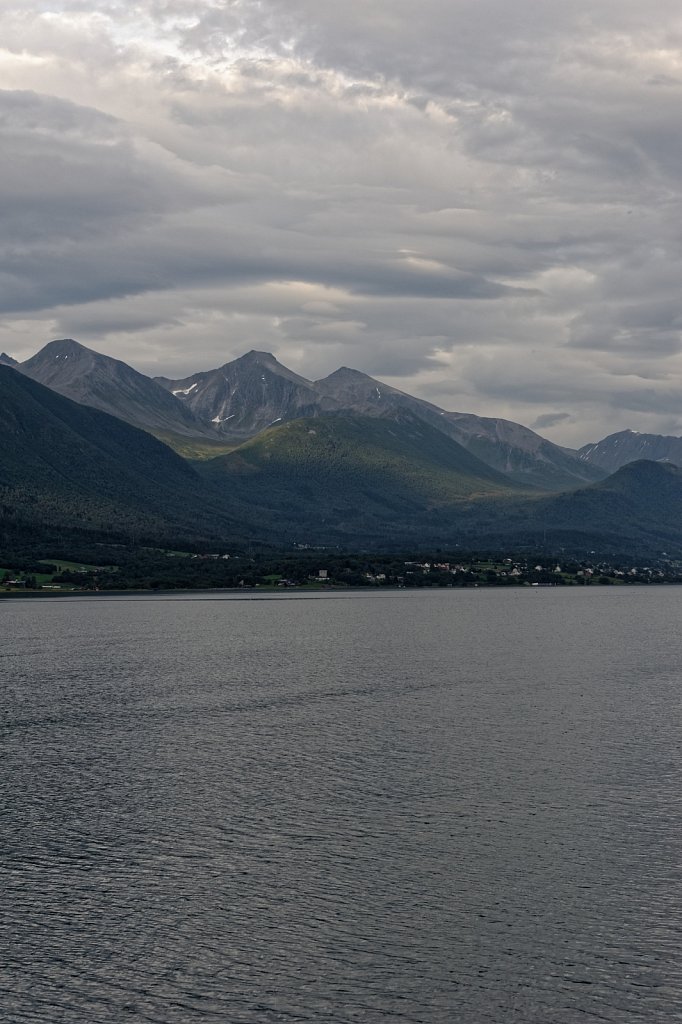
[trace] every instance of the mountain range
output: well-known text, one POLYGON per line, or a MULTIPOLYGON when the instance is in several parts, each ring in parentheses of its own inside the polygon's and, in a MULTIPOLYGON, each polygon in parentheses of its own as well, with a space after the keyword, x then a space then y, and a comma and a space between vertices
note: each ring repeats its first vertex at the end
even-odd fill
POLYGON ((285 367, 270 353, 253 351, 214 370, 198 373, 180 380, 146 377, 119 360, 94 352, 71 339, 53 341, 16 369, 67 397, 115 415, 154 434, 184 454, 209 456, 236 446, 270 428, 296 419, 334 414, 371 417, 395 421, 408 412, 468 450, 487 465, 505 474, 512 482, 549 491, 566 489, 602 478, 606 473, 588 459, 550 442, 528 428, 503 419, 446 411, 428 402, 406 394, 356 370, 343 367, 321 380, 309 381, 285 367))
POLYGON ((527 428, 503 419, 446 411, 345 366, 317 382, 308 380, 283 366, 269 353, 253 351, 216 369, 179 380, 147 377, 121 362, 67 339, 50 343, 21 365, 4 354, 0 359, 0 493, 3 526, 19 521, 150 536, 209 538, 256 538, 271 544, 312 543, 383 546, 437 541, 444 544, 537 544, 552 539, 557 543, 620 551, 629 547, 682 549, 682 473, 671 463, 682 460, 682 439, 622 432, 577 452, 555 445, 527 428), (190 462, 179 457, 169 446, 200 458, 190 462))

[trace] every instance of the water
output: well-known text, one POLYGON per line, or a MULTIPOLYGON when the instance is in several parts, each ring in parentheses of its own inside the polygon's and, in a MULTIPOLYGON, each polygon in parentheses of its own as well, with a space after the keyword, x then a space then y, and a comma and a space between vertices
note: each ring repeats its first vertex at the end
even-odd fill
POLYGON ((2 818, 0 929, 0 1019, 15 1024, 326 1022, 668 1022, 682 1019, 681 639, 682 588, 446 591, 273 597, 142 597, 5 601, 0 604, 0 807, 2 818))

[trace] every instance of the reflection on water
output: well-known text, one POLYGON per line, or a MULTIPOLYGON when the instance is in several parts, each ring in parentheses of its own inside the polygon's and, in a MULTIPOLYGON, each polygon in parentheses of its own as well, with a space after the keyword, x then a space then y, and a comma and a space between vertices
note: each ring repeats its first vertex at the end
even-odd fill
POLYGON ((316 596, 68 599, 2 602, 0 755, 2 807, 0 1017, 9 1022, 315 1022, 666 1022, 682 1019, 680 824, 681 589, 639 589, 390 593, 316 596))

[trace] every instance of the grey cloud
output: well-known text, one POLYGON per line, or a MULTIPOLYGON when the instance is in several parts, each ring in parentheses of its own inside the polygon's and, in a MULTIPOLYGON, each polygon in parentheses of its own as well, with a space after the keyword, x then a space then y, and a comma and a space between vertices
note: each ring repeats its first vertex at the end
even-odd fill
POLYGON ((164 356, 189 370, 244 347, 267 347, 324 373, 343 361, 433 397, 536 422, 562 415, 545 428, 572 434, 631 413, 640 425, 666 421, 682 370, 678 292, 682 269, 679 109, 682 90, 674 59, 681 35, 677 2, 654 0, 645 11, 635 0, 541 4, 527 0, 424 0, 418 15, 407 0, 328 4, 313 0, 144 0, 130 8, 115 0, 48 0, 29 15, 19 0, 4 0, 0 92, 0 257, 2 261, 0 349, 38 323, 82 330, 154 364, 164 356))
POLYGON ((650 388, 639 388, 631 391, 613 391, 608 397, 608 402, 611 407, 622 410, 623 409, 639 413, 653 413, 659 416, 675 415, 679 417, 682 406, 682 393, 679 388, 672 391, 650 388))
POLYGON ((571 419, 570 413, 547 413, 537 416, 530 425, 532 429, 540 430, 556 426, 571 419))
MULTIPOLYGON (((88 246, 93 238, 105 239, 139 229, 141 219, 151 224, 158 216, 179 206, 190 208, 229 200, 231 188, 218 189, 211 183, 199 183, 174 160, 139 146, 130 130, 114 118, 87 107, 24 91, 0 91, 0 174, 3 202, 0 212, 1 244, 18 243, 23 255, 42 240, 50 247, 47 251, 51 260, 55 259, 54 243, 62 245, 59 255, 67 261, 73 257, 68 248, 70 240, 88 246)), ((4 257, 10 264, 22 258, 4 257)), ((80 281, 87 289, 87 273, 80 281)), ((79 252, 72 254, 78 263, 79 252)))

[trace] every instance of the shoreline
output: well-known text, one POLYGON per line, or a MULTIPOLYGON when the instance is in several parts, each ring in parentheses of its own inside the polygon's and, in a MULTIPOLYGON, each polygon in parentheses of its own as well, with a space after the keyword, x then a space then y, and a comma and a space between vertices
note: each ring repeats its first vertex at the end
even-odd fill
POLYGON ((682 580, 654 581, 652 582, 636 581, 605 584, 596 583, 584 584, 500 584, 484 582, 457 586, 440 586, 408 587, 390 586, 372 587, 333 585, 316 588, 295 587, 285 588, 240 587, 206 588, 130 589, 93 591, 89 590, 55 591, 0 592, 0 600, 29 600, 60 599, 72 597, 99 599, 110 597, 128 597, 133 596, 158 597, 174 595, 183 597, 206 594, 226 595, 249 594, 285 599, 302 595, 307 597, 333 593, 366 594, 449 591, 458 592, 481 590, 500 590, 512 592, 550 590, 578 590, 601 591, 605 590, 681 586, 682 580))

